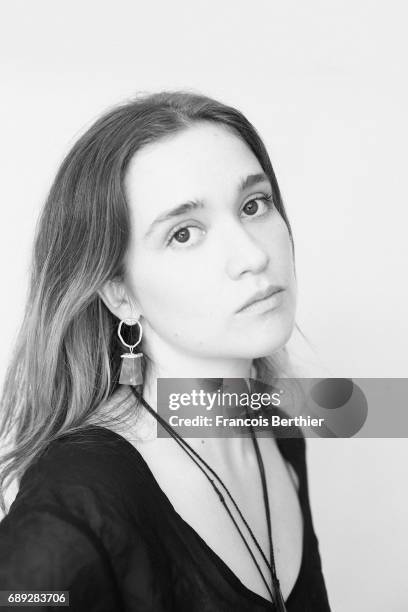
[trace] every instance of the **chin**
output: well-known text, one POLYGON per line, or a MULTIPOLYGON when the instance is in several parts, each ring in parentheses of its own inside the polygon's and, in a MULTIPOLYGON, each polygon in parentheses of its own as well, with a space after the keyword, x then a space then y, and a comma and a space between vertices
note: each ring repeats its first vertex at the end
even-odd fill
POLYGON ((254 326, 253 331, 248 330, 245 340, 245 351, 249 357, 254 358, 268 357, 285 346, 289 340, 294 330, 294 319, 289 321, 280 319, 268 325, 254 326))
MULTIPOLYGON (((227 341, 223 344, 225 351, 223 356, 227 358, 231 357, 245 359, 254 359, 271 356, 277 351, 283 348, 291 337, 293 328, 281 329, 277 330, 275 329, 273 333, 260 335, 254 334, 248 334, 242 338, 235 337, 234 342, 228 345, 227 341)), ((219 351, 219 356, 222 356, 219 351)))

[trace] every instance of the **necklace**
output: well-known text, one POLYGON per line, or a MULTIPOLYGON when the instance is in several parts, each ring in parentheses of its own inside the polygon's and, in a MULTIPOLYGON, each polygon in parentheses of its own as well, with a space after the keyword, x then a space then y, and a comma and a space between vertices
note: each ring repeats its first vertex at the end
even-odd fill
MULTIPOLYGON (((145 400, 135 387, 131 386, 132 391, 134 395, 148 411, 176 441, 189 456, 203 473, 213 488, 234 524, 250 555, 260 575, 273 602, 276 606, 276 612, 287 612, 276 571, 274 557, 272 538, 269 501, 264 467, 256 436, 251 424, 250 430, 260 472, 267 525, 268 530, 269 552, 269 562, 260 545, 249 526, 237 504, 226 486, 218 475, 192 447, 161 417, 151 407, 145 400), (252 540, 265 562, 271 574, 271 581, 273 586, 274 594, 263 573, 248 543, 232 513, 225 501, 225 499, 215 482, 207 473, 197 461, 201 462, 222 486, 239 515, 249 533, 252 540)), ((246 406, 247 416, 248 411, 246 406)))

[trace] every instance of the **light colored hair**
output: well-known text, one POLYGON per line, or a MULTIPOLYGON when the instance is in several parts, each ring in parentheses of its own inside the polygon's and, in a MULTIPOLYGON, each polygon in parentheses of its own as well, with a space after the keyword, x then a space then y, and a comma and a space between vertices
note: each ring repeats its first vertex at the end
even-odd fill
MULTIPOLYGON (((198 121, 209 121, 224 125, 235 132, 252 150, 270 181, 275 206, 286 223, 293 246, 293 239, 278 185, 266 148, 254 127, 238 110, 202 95, 175 91, 140 96, 106 113, 80 137, 61 164, 39 219, 34 245, 29 293, 24 316, 14 352, 6 376, 1 400, 0 439, 4 448, 9 443, 13 447, 0 457, 0 507, 6 512, 4 493, 7 481, 20 478, 30 464, 45 451, 50 442, 65 434, 80 430, 94 419, 98 407, 116 391, 123 349, 116 333, 118 320, 103 303, 98 292, 109 279, 124 278, 124 257, 130 239, 130 221, 124 186, 124 179, 130 159, 145 145, 187 128, 198 121)), ((287 349, 283 349, 273 356, 254 360, 258 378, 269 384, 276 376, 290 376, 287 349)), ((124 404, 122 412, 103 422, 105 426, 128 419, 135 411, 134 405, 124 404)), ((146 355, 142 367, 145 372, 148 359, 146 355)), ((137 349, 143 352, 143 340, 137 349)))

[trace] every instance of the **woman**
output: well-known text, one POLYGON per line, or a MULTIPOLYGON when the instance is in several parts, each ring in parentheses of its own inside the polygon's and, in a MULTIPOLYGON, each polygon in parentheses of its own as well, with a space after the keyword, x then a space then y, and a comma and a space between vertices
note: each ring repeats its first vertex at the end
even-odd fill
POLYGON ((16 475, 21 478, 18 495, 0 526, 0 589, 69 591, 72 610, 199 611, 254 610, 327 611, 329 607, 309 506, 304 440, 254 436, 189 438, 185 445, 172 431, 170 437, 157 437, 157 378, 244 379, 251 389, 285 375, 286 345, 294 327, 296 287, 292 234, 269 157, 257 132, 239 111, 208 98, 183 92, 166 92, 139 98, 112 110, 97 121, 72 148, 58 172, 42 214, 36 239, 30 295, 16 353, 4 386, 2 435, 14 446, 3 458, 3 479, 16 475))

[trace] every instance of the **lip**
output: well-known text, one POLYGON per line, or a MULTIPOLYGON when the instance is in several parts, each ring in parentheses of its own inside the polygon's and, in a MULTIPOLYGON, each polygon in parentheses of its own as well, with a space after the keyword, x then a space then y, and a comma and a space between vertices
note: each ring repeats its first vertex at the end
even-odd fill
POLYGON ((256 292, 239 308, 237 312, 243 311, 250 306, 268 298, 279 292, 283 291, 284 288, 281 286, 274 285, 270 285, 265 288, 256 292))

